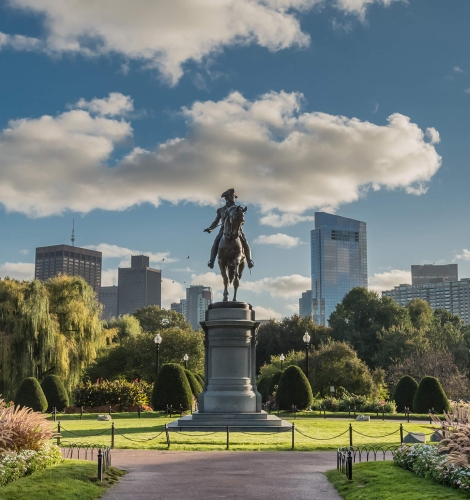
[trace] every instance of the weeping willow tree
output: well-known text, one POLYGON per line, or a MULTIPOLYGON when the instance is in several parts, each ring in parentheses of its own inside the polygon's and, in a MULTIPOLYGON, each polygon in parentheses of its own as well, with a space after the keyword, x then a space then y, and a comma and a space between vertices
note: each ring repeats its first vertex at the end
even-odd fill
POLYGON ((30 282, 22 282, 8 279, 0 280, 0 391, 6 398, 12 398, 17 388, 25 377, 34 376, 40 380, 51 373, 57 375, 63 380, 68 390, 77 383, 84 368, 93 361, 104 342, 104 335, 100 318, 101 307, 91 287, 80 277, 72 277, 60 275, 44 283, 34 280, 30 282))

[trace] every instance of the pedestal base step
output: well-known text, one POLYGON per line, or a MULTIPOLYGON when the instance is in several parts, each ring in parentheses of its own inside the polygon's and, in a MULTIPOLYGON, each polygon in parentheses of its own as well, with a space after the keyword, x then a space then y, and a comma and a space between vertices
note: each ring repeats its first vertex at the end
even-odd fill
POLYGON ((284 432, 292 429, 291 423, 274 415, 267 414, 266 412, 254 413, 200 413, 196 412, 191 415, 183 417, 168 424, 168 429, 172 431, 202 431, 215 432, 217 431, 224 432, 228 426, 231 432, 235 432, 239 431, 246 432, 284 432))

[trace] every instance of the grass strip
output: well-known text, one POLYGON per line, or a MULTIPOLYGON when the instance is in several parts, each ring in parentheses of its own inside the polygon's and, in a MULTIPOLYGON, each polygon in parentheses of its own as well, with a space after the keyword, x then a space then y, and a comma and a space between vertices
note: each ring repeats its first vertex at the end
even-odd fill
POLYGON ((0 499, 5 500, 69 500, 73 499, 88 500, 93 500, 101 497, 107 489, 113 485, 125 472, 112 467, 108 468, 103 476, 103 482, 97 481, 97 463, 89 461, 67 460, 60 464, 19 479, 0 488, 0 499))
POLYGON ((345 500, 429 500, 433 499, 446 500, 469 498, 466 492, 450 488, 436 483, 431 480, 419 477, 410 471, 404 470, 389 461, 361 463, 353 465, 353 481, 347 481, 346 476, 335 470, 326 472, 328 479, 334 486, 341 497, 345 500))

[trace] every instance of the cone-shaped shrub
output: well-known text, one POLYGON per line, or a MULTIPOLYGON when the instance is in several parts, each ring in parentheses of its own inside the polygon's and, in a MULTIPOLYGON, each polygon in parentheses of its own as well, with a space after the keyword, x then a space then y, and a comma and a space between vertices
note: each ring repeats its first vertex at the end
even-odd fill
POLYGON ((436 377, 426 376, 421 380, 413 400, 413 412, 418 413, 428 413, 433 407, 436 412, 441 413, 444 411, 448 412, 450 408, 449 402, 445 393, 440 383, 436 377))
POLYGON ((413 404, 413 400, 418 387, 417 381, 411 376, 405 375, 399 380, 397 384, 393 395, 393 399, 396 403, 397 411, 400 412, 404 411, 405 407, 409 408, 412 412, 413 404))
POLYGON ((298 410, 309 408, 313 402, 313 396, 310 384, 306 376, 298 366, 293 365, 285 369, 280 379, 276 396, 276 401, 280 408, 281 409, 291 409, 292 405, 296 405, 298 410))
POLYGON ((169 363, 163 365, 158 374, 152 393, 152 405, 154 410, 165 410, 167 406, 171 406, 175 409, 179 409, 181 404, 184 410, 189 410, 192 406, 192 395, 191 388, 183 367, 178 364, 173 363, 169 363))
POLYGON ((190 385, 192 394, 197 398, 202 391, 202 388, 200 384, 193 373, 189 370, 185 368, 185 373, 187 377, 188 381, 190 385))
POLYGON ((15 405, 19 405, 21 407, 28 407, 38 412, 42 413, 46 411, 48 404, 42 388, 36 378, 32 377, 24 379, 17 391, 14 401, 15 405))
POLYGON ((267 398, 266 399, 273 394, 276 390, 276 386, 278 386, 281 377, 283 372, 279 371, 274 374, 273 375, 270 379, 269 383, 267 387, 266 394, 267 398))
POLYGON ((268 388, 271 376, 263 376, 265 377, 261 377, 257 386, 257 389, 259 393, 260 393, 262 398, 262 402, 264 403, 266 402, 266 398, 267 388, 268 388))
POLYGON ((54 406, 58 411, 62 411, 69 406, 69 399, 66 390, 62 381, 57 375, 49 375, 44 378, 41 384, 42 389, 46 398, 48 405, 47 411, 52 413, 54 406))
POLYGON ((196 373, 197 374, 194 374, 199 383, 202 389, 203 387, 204 389, 204 380, 202 376, 200 374, 196 373))

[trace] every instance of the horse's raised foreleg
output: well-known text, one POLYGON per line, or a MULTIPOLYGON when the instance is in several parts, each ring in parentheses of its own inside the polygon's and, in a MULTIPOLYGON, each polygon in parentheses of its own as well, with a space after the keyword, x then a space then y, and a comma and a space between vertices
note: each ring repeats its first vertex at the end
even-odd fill
POLYGON ((223 301, 228 301, 228 279, 226 266, 224 264, 220 258, 219 261, 219 265, 224 284, 223 301))
POLYGON ((240 271, 240 260, 238 257, 235 261, 234 266, 234 275, 233 284, 234 290, 233 301, 237 301, 237 291, 239 286, 241 274, 240 271))

